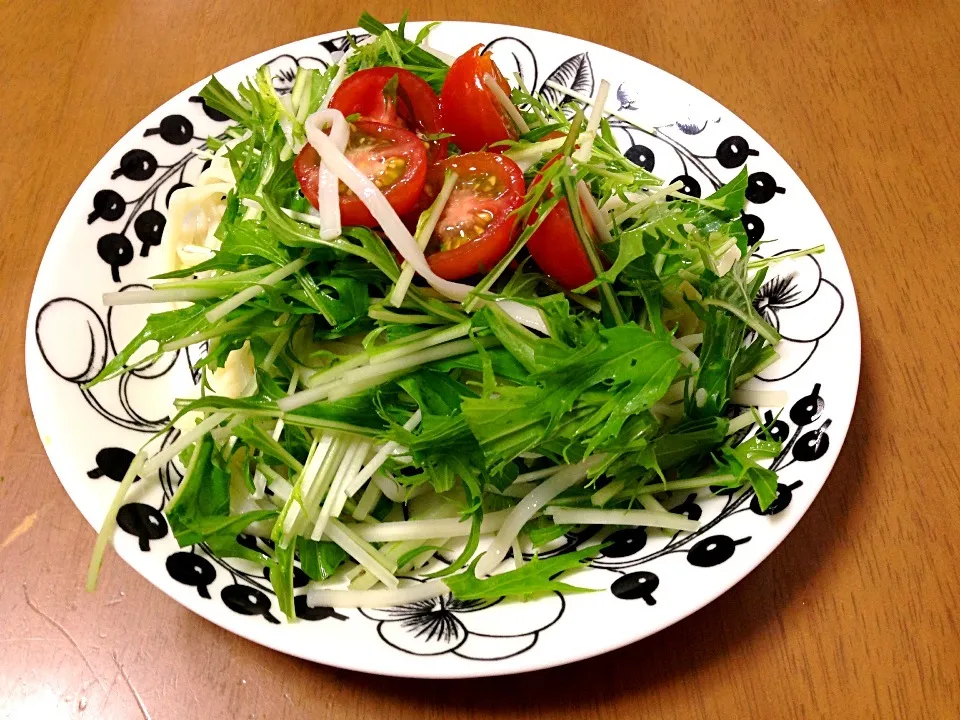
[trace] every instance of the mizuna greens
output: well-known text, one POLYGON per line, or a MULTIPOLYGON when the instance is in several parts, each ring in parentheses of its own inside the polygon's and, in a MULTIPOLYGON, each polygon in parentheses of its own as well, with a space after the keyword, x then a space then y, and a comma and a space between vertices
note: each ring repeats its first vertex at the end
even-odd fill
MULTIPOLYGON (((294 566, 311 578, 311 604, 391 605, 450 592, 463 599, 532 596, 555 589, 573 590, 556 575, 581 566, 601 547, 523 561, 522 553, 548 551, 564 534, 589 526, 642 525, 689 532, 698 524, 668 510, 672 490, 751 487, 764 509, 776 498, 776 474, 758 464, 780 452, 749 405, 778 406, 778 395, 738 391, 737 387, 775 360, 778 334, 752 307, 770 264, 753 258, 740 218, 745 204, 746 170, 705 199, 687 197, 628 160, 619 150, 602 111, 606 83, 587 112, 576 102, 556 109, 520 85, 509 100, 516 133, 499 148, 523 170, 527 189, 516 211, 512 246, 487 273, 466 284, 432 278, 422 253, 457 180, 448 170, 440 196, 419 217, 419 232, 405 234, 395 213, 377 228, 341 224, 339 211, 312 208, 301 191, 293 161, 311 139, 320 153, 320 190, 373 196, 343 163, 342 116, 327 107, 332 93, 352 72, 382 66, 403 68, 441 90, 449 63, 424 46, 429 27, 412 40, 365 15, 359 24, 374 37, 325 71, 299 68, 291 93, 279 95, 264 67, 232 94, 213 76, 200 95, 236 123, 203 151, 211 163, 195 186, 175 194, 164 238, 172 269, 155 279, 154 290, 107 295, 106 303, 176 303, 150 316, 143 329, 104 369, 94 384, 190 344, 206 343, 198 393, 175 401, 178 436, 138 469, 145 478, 170 461, 183 465, 183 479, 165 512, 179 544, 205 543, 216 553, 266 566, 283 612, 294 618, 294 566), (540 271, 524 247, 558 207, 567 210, 595 278, 581 288, 565 289, 540 271), (736 445, 736 432, 760 424, 755 436, 736 445)), ((92 562, 92 586, 103 545, 92 562)))

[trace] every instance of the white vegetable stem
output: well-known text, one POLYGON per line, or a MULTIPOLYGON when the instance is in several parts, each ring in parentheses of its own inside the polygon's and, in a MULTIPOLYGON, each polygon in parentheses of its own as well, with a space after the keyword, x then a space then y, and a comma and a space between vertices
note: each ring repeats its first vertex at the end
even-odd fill
MULTIPOLYGON (((348 371, 341 378, 278 400, 277 405, 285 413, 311 403, 326 399, 339 399, 380 384, 392 376, 396 376, 423 364, 469 353, 477 348, 473 340, 465 339, 446 343, 375 365, 366 364, 348 371)), ((495 337, 489 336, 476 341, 484 348, 500 343, 495 337)))
POLYGON ((551 476, 564 469, 563 466, 555 466, 542 469, 521 474, 514 480, 512 484, 516 485, 530 482, 551 476))
POLYGON ((723 277, 741 257, 741 253, 739 247, 734 244, 725 251, 722 256, 718 259, 716 264, 717 268, 717 275, 723 277))
POLYGON ((489 73, 484 75, 483 81, 487 88, 491 91, 515 125, 520 134, 528 133, 530 129, 517 108, 493 76, 489 73))
POLYGON ((352 52, 352 47, 340 60, 337 71, 328 88, 326 93, 319 106, 318 112, 326 110, 329 106, 330 100, 343 81, 346 73, 346 59, 352 52))
POLYGON ((448 589, 442 580, 432 580, 424 583, 416 583, 402 588, 390 589, 378 589, 359 591, 326 589, 321 587, 309 589, 307 595, 308 604, 312 607, 361 608, 383 608, 409 604, 435 598, 447 593, 448 589))
POLYGON ((512 509, 496 537, 478 562, 476 569, 476 576, 487 575, 497 567, 524 525, 547 503, 562 492, 585 478, 589 469, 603 462, 605 455, 596 455, 578 464, 566 467, 541 484, 524 498, 512 509))
POLYGON ((190 431, 182 435, 174 442, 150 458, 143 466, 143 474, 147 475, 156 471, 179 454, 182 450, 193 444, 231 415, 227 412, 215 412, 190 431))
MULTIPOLYGON (((415 238, 421 251, 425 250, 447 203, 456 185, 459 176, 453 172, 447 172, 444 181, 442 188, 428 210, 428 217, 417 230, 415 238)), ((390 296, 390 304, 396 307, 400 307, 415 274, 415 269, 410 263, 405 261, 402 266, 399 278, 390 296)))
POLYGON ((401 487, 395 480, 381 472, 377 472, 372 477, 371 481, 377 485, 386 497, 394 502, 406 502, 426 492, 431 487, 427 484, 423 484, 410 488, 401 487))
POLYGON ((356 441, 349 446, 339 466, 330 486, 311 535, 311 539, 317 541, 321 540, 328 521, 333 517, 337 517, 342 509, 341 496, 345 499, 344 490, 344 484, 350 476, 362 463, 370 444, 365 441, 356 441))
POLYGON ((784 407, 789 399, 786 391, 770 390, 752 390, 739 388, 732 391, 730 395, 731 402, 740 405, 762 407, 784 407))
POLYGON ((173 302, 192 302, 198 300, 214 298, 222 296, 222 291, 210 289, 190 288, 180 289, 130 290, 103 294, 102 301, 105 306, 113 306, 173 302))
MULTIPOLYGON (((442 518, 438 519, 410 520, 348 526, 361 538, 369 542, 388 542, 412 540, 421 540, 439 537, 461 537, 469 535, 471 530, 471 522, 453 518, 442 518)), ((481 526, 481 533, 491 533, 500 530, 507 518, 509 511, 504 510, 484 514, 481 526)))
POLYGON ((703 333, 696 333, 677 338, 676 341, 688 349, 693 349, 702 343, 703 339, 703 333))
POLYGON ((361 538, 335 518, 331 518, 325 530, 325 535, 342 548, 361 565, 375 576, 389 588, 393 589, 397 588, 399 581, 393 574, 397 566, 375 548, 361 538))
POLYGON ((594 101, 592 110, 585 133, 581 137, 581 142, 573 154, 573 159, 577 162, 585 163, 589 161, 592 153, 593 143, 601 121, 610 86, 608 81, 604 79, 600 83, 596 97, 594 101))
POLYGON ((560 524, 609 525, 638 526, 656 527, 687 531, 694 531, 700 528, 700 522, 692 521, 681 515, 665 512, 642 510, 603 510, 548 507, 544 513, 552 516, 555 522, 560 524))
POLYGON ((566 137, 553 138, 506 151, 503 155, 515 161, 524 173, 541 159, 545 153, 558 150, 562 147, 566 141, 566 137))
POLYGON ((455 340, 466 336, 470 329, 470 323, 466 322, 443 330, 435 331, 431 330, 427 336, 414 342, 403 344, 392 350, 388 350, 372 356, 369 363, 372 366, 392 361, 402 357, 411 355, 422 350, 455 340))
POLYGON ((146 454, 142 450, 134 458, 130 464, 119 486, 105 517, 97 538, 88 568, 86 583, 86 590, 90 592, 95 590, 107 543, 110 539, 116 526, 116 517, 125 497, 136 478, 140 474, 146 459, 146 454))
MULTIPOLYGON (((371 479, 380 468, 386 460, 399 446, 395 441, 389 441, 384 444, 359 473, 348 483, 348 493, 352 495, 366 482, 371 479)), ((423 414, 419 408, 407 421, 403 426, 404 430, 411 431, 420 423, 423 414)))
POLYGON ((206 313, 207 322, 213 323, 218 321, 234 310, 261 294, 265 288, 276 284, 288 276, 303 268, 308 263, 307 258, 299 258, 279 268, 268 275, 256 284, 243 290, 216 306, 206 313))
POLYGON ((683 188, 683 181, 678 181, 641 196, 632 204, 616 216, 615 223, 619 225, 631 218, 639 216, 645 209, 654 203, 659 201, 672 193, 675 193, 683 188))
POLYGON ((365 490, 352 515, 355 520, 362 521, 366 519, 373 510, 383 494, 379 487, 376 483, 370 482, 365 490))
POLYGON ((694 371, 698 370, 700 366, 700 362, 698 356, 684 344, 677 339, 670 340, 674 347, 681 352, 680 353, 679 361, 694 371))
POLYGON ((578 193, 582 204, 585 208, 592 224, 599 237, 600 243, 607 243, 612 241, 612 236, 603 215, 596 202, 592 194, 584 181, 580 180, 577 185, 578 193))

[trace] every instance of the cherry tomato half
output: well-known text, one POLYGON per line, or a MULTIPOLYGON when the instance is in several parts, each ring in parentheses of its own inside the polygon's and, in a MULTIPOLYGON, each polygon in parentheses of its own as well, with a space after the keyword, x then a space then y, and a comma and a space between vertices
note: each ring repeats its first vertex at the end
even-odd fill
POLYGON ((490 54, 481 52, 482 46, 478 45, 457 58, 450 67, 440 94, 440 105, 443 124, 447 131, 454 135, 454 142, 464 151, 477 151, 496 142, 518 137, 517 128, 484 81, 486 75, 491 75, 509 97, 509 86, 493 62, 490 54))
MULTIPOLYGON (((579 287, 591 281, 596 277, 574 225, 569 204, 564 200, 555 205, 528 241, 526 247, 542 271, 568 290, 579 287)), ((595 243, 597 242, 595 231, 585 207, 581 201, 581 214, 589 234, 595 243)), ((533 211, 527 224, 534 224, 539 216, 533 211)), ((544 169, 554 162, 556 158, 545 165, 544 169)), ((546 197, 552 195, 548 189, 546 197)), ((533 182, 539 181, 539 174, 533 182)))
MULTIPOLYGON (((443 132, 438 98, 428 83, 410 71, 394 67, 379 67, 359 71, 346 78, 335 92, 329 106, 339 111, 345 116, 359 114, 365 119, 388 125, 396 126, 422 134, 439 134, 443 132), (395 76, 397 80, 396 87, 390 90, 386 87, 395 76)), ((430 161, 435 162, 445 159, 447 154, 448 139, 430 141, 430 161)))
MULTIPOLYGON (((401 215, 410 211, 417 202, 423 188, 427 166, 427 153, 423 143, 414 133, 400 128, 369 121, 359 121, 352 124, 349 142, 345 154, 347 159, 379 187, 396 212, 401 215)), ((306 145, 295 159, 294 168, 303 194, 314 207, 318 207, 319 173, 319 156, 312 146, 306 145)), ((342 225, 359 225, 374 227, 377 223, 361 200, 351 191, 341 184, 339 198, 342 225)))
POLYGON ((438 222, 431 240, 431 246, 437 250, 426 258, 434 272, 446 279, 455 280, 489 270, 505 255, 512 245, 516 221, 511 213, 522 205, 525 189, 522 171, 512 160, 490 152, 472 152, 450 158, 441 165, 458 173, 458 180, 438 222))

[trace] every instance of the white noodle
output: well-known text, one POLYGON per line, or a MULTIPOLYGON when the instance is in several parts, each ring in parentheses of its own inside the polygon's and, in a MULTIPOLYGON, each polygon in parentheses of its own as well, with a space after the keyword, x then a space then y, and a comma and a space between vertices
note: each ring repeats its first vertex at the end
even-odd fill
MULTIPOLYGON (((337 177, 330 168, 329 164, 321 158, 318 185, 318 208, 321 225, 321 238, 328 241, 341 235, 341 224, 339 202, 339 185, 337 177)), ((348 143, 350 130, 342 113, 336 110, 325 109, 319 111, 308 117, 305 126, 308 139, 314 137, 317 133, 322 134, 325 127, 330 125, 329 142, 342 154, 348 143)))
POLYGON ((476 576, 488 575, 498 566, 522 528, 544 505, 566 489, 585 478, 589 469, 603 462, 605 456, 597 455, 576 465, 566 467, 541 484, 521 500, 519 504, 510 510, 507 518, 496 537, 478 562, 476 568, 476 576))

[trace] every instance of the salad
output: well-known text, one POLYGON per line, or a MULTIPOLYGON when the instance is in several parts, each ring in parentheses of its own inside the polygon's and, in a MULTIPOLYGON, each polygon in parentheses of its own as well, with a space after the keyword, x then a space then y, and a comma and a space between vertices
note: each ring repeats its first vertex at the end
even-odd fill
POLYGON ((516 80, 512 86, 480 45, 453 59, 427 46, 430 24, 411 40, 402 21, 394 31, 364 13, 359 25, 371 35, 326 70, 298 69, 291 92, 278 94, 265 67, 231 92, 212 76, 199 95, 235 123, 199 151, 208 162, 196 183, 174 193, 162 242, 170 270, 154 279, 153 289, 106 294, 105 304, 157 303, 139 334, 108 363, 93 385, 189 346, 203 345, 206 353, 191 368, 199 384, 177 400, 171 426, 134 457, 98 538, 87 581, 92 590, 122 499, 134 480, 173 467, 182 477, 164 512, 181 547, 203 542, 215 553, 264 566, 284 614, 294 619, 294 572, 308 576, 308 604, 343 607, 390 606, 452 593, 463 600, 581 590, 561 577, 603 551, 605 536, 620 526, 644 526, 672 533, 696 530, 698 523, 675 511, 674 492, 750 489, 765 510, 776 497, 777 475, 760 464, 781 451, 754 408, 782 406, 781 393, 744 390, 741 385, 776 360, 779 335, 752 305, 772 260, 756 258, 742 225, 747 171, 705 198, 687 196, 623 156, 604 111, 609 85, 601 81, 597 95, 554 106, 516 80))

